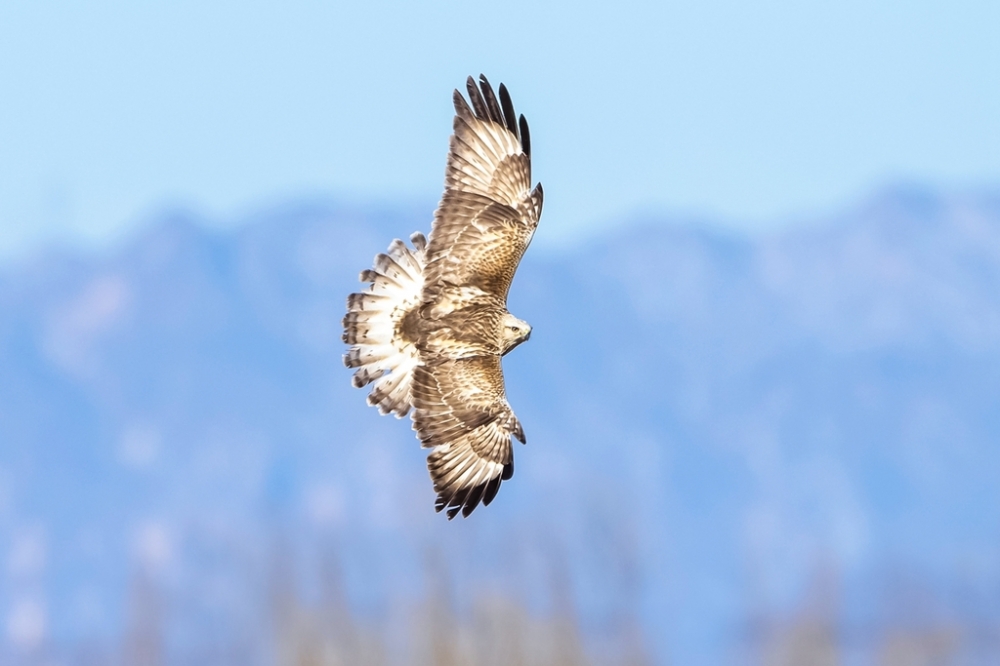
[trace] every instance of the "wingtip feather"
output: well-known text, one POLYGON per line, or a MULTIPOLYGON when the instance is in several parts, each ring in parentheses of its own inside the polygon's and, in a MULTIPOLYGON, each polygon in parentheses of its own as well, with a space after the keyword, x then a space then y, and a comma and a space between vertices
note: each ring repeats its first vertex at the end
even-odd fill
POLYGON ((469 118, 473 116, 473 112, 465 98, 458 89, 455 89, 453 95, 453 103, 457 117, 465 119, 469 118))
POLYGON ((505 125, 503 114, 492 87, 484 75, 480 74, 480 88, 485 102, 489 120, 504 127, 505 125))
POLYGON ((467 80, 467 91, 469 95, 469 100, 475 113, 476 118, 487 121, 489 117, 485 102, 475 81, 470 75, 467 80))
POLYGON ((530 136, 529 127, 525 117, 522 113, 519 118, 520 139, 523 153, 530 158, 531 154, 530 136))
POLYGON ((510 132, 519 138, 518 122, 509 92, 505 85, 502 82, 499 86, 499 96, 505 124, 510 132))

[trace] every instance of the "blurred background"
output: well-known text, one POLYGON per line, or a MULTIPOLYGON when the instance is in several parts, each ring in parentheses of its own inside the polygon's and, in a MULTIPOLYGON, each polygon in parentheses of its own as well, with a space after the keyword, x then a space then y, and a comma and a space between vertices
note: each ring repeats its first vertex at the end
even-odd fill
POLYGON ((7 2, 0 5, 0 664, 24 665, 632 664, 908 665, 1000 663, 1000 6, 993 2, 553 2, 513 2, 498 5, 286 2, 7 2), (358 274, 393 238, 428 229, 442 185, 453 89, 480 72, 507 86, 532 127, 534 174, 547 191, 542 224, 513 284, 510 310, 534 325, 532 340, 505 358, 508 394, 530 441, 516 450, 517 472, 491 506, 449 523, 432 509, 434 496, 410 422, 377 415, 341 365, 340 317, 358 274))

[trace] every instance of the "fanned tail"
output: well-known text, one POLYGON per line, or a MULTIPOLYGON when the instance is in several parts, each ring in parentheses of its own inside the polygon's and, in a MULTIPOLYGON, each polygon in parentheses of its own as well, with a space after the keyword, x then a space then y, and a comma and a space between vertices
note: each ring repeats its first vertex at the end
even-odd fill
POLYGON ((371 283, 365 291, 351 294, 347 300, 347 314, 343 320, 344 332, 343 341, 352 346, 344 356, 345 366, 357 369, 353 377, 353 386, 360 388, 375 382, 367 400, 383 414, 393 413, 400 419, 411 409, 411 387, 413 370, 419 361, 414 343, 403 337, 399 326, 407 313, 419 303, 422 286, 426 239, 421 233, 411 235, 414 250, 398 239, 390 245, 387 253, 376 255, 373 268, 361 272, 360 281, 371 283))

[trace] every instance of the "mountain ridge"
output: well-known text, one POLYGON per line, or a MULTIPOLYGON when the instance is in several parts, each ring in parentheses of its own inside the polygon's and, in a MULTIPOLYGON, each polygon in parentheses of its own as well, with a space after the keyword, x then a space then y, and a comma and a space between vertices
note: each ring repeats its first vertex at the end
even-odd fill
MULTIPOLYGON (((547 538, 563 556, 581 624, 599 630, 634 613, 657 660, 714 664, 739 647, 739 629, 755 614, 782 617, 804 603, 816 572, 833 567, 843 587, 839 621, 895 623, 891 611, 872 611, 872 583, 888 565, 918 569, 929 587, 959 585, 964 566, 986 585, 999 585, 1000 496, 993 478, 1000 465, 995 399, 1000 383, 1000 197, 889 190, 823 224, 758 235, 718 233, 700 226, 631 225, 565 252, 528 252, 511 289, 510 308, 535 326, 531 342, 504 359, 509 397, 530 442, 515 450, 517 472, 484 514, 456 524, 437 519, 421 451, 406 421, 377 416, 341 365, 340 319, 359 272, 394 239, 430 225, 418 208, 283 206, 229 231, 207 230, 190 214, 169 214, 108 254, 69 260, 60 252, 0 273, 0 475, 0 553, 47 552, 6 577, 0 610, 12 618, 28 602, 46 607, 51 638, 119 635, 127 571, 146 569, 188 613, 171 616, 172 627, 193 642, 205 617, 221 619, 237 633, 254 621, 232 610, 246 604, 276 525, 305 554, 330 538, 337 540, 352 604, 378 614, 395 594, 419 595, 420 553, 433 543, 444 549, 456 587, 506 583, 528 600, 547 538), (196 598, 204 584, 220 589, 218 601, 196 598)), ((968 613, 942 594, 927 609, 929 616, 968 613)), ((8 636, 0 655, 25 647, 8 636)))

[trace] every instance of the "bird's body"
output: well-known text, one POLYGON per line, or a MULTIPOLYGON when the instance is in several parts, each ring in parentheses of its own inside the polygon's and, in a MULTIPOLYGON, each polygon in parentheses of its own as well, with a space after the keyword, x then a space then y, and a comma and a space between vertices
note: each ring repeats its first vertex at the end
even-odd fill
POLYGON ((523 430, 506 400, 500 358, 530 336, 530 326, 508 313, 506 302, 512 278, 538 224, 542 206, 542 186, 530 189, 530 139, 523 115, 517 122, 507 89, 501 84, 499 101, 484 76, 478 87, 470 76, 467 87, 472 106, 455 90, 456 115, 446 171, 445 192, 434 216, 429 240, 419 233, 411 235, 412 249, 398 239, 376 258, 373 269, 362 271, 361 280, 372 283, 366 291, 349 296, 344 341, 352 346, 343 359, 354 372, 355 387, 375 382, 367 401, 383 412, 402 417, 412 410, 413 426, 423 446, 432 449, 427 461, 437 495, 436 509, 467 516, 479 503, 490 504, 502 481, 513 475, 512 437, 525 442, 523 430))

